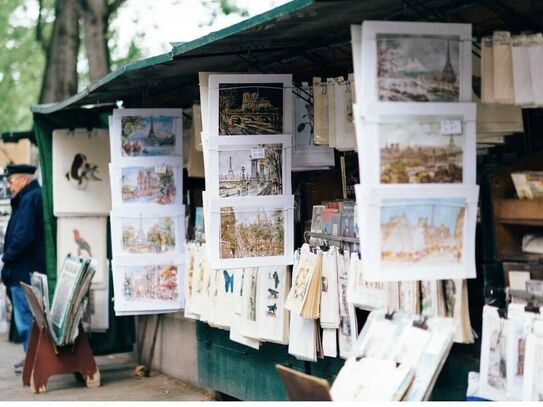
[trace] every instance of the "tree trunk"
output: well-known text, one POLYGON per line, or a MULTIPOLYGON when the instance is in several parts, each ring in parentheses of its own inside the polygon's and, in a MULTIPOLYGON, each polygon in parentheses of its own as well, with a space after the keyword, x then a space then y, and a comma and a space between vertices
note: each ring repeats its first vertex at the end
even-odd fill
POLYGON ((78 80, 77 67, 79 44, 79 16, 77 0, 56 0, 55 9, 55 20, 52 35, 50 39, 47 51, 47 61, 40 96, 40 103, 51 103, 61 101, 76 93, 78 80))
POLYGON ((98 80, 110 72, 110 59, 106 36, 110 11, 105 0, 79 0, 82 17, 85 48, 89 66, 89 78, 91 83, 98 80))

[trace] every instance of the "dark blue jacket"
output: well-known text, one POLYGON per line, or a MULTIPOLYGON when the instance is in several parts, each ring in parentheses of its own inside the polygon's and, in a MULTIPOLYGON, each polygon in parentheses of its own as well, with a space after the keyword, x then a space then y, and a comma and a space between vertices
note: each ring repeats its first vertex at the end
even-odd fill
POLYGON ((30 273, 37 271, 45 274, 45 252, 43 210, 42 189, 35 179, 20 191, 11 201, 12 212, 5 235, 2 260, 4 264, 1 274, 2 280, 6 286, 18 286, 21 281, 30 284, 30 273))

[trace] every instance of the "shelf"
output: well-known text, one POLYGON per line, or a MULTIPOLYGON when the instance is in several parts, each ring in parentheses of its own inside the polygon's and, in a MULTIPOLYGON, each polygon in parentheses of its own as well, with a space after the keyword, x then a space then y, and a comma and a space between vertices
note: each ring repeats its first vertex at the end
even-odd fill
POLYGON ((543 200, 530 200, 508 199, 495 199, 495 213, 496 219, 499 223, 506 224, 537 226, 543 226, 543 200))

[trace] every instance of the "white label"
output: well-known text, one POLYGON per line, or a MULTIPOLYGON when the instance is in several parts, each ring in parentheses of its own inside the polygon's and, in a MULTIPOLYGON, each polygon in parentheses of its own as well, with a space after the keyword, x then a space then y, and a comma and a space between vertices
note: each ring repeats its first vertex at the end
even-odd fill
POLYGON ((167 171, 167 167, 166 165, 163 165, 159 166, 155 166, 155 173, 160 174, 165 174, 167 171))
POLYGON ((251 159, 264 159, 265 157, 265 148, 263 147, 253 147, 255 148, 251 148, 251 159))
POLYGON ((462 122, 459 120, 445 120, 441 121, 441 134, 444 135, 449 135, 462 134, 462 122))

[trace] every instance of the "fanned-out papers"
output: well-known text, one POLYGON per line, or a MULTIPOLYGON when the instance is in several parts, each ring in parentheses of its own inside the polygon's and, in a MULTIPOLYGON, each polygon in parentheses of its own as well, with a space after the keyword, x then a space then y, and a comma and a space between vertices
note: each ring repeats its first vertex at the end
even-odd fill
POLYGON ((352 355, 346 362, 344 369, 348 369, 352 373, 344 374, 341 370, 332 389, 332 398, 335 393, 338 400, 398 400, 419 401, 428 399, 441 369, 452 346, 455 328, 452 318, 421 318, 400 312, 389 314, 383 308, 371 312, 354 347, 352 355), (351 387, 350 381, 355 380, 349 377, 357 376, 356 387, 381 386, 381 391, 367 393, 363 392, 357 393, 352 392, 341 394, 337 390, 347 386, 351 387), (375 376, 386 373, 392 380, 380 379, 374 382, 372 374, 366 381, 362 380, 373 368, 375 376), (409 380, 410 370, 415 374, 409 380), (363 359, 369 362, 360 363, 363 359), (382 362, 371 362, 377 360, 382 362))
POLYGON ((301 249, 300 259, 293 273, 297 276, 293 280, 293 284, 285 303, 285 308, 296 314, 308 319, 317 319, 319 316, 322 287, 322 255, 313 254, 310 250, 309 245, 304 244, 301 249))
POLYGON ((51 337, 57 346, 64 346, 72 344, 78 335, 80 322, 87 304, 87 296, 95 269, 92 259, 68 255, 64 260, 59 276, 52 304, 50 310, 48 304, 48 291, 46 278, 34 274, 32 278, 32 286, 22 284, 22 286, 39 329, 48 329, 51 337))

